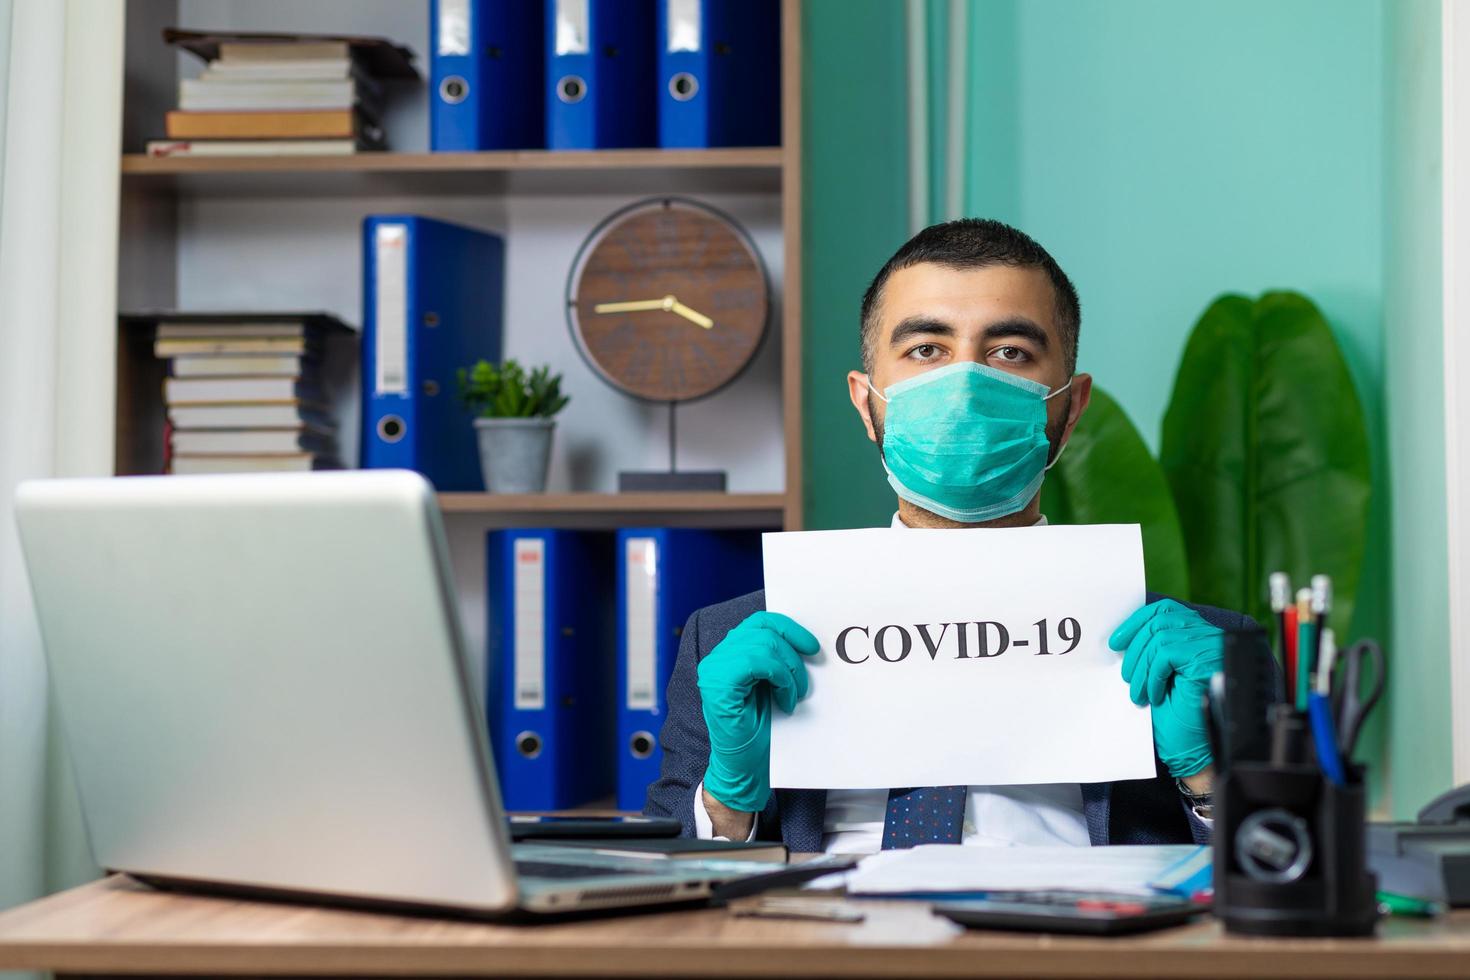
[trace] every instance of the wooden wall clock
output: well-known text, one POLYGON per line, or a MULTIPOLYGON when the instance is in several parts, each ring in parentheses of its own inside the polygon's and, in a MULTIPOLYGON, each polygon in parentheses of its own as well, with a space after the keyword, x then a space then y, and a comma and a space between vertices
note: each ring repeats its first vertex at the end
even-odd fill
POLYGON ((621 474, 620 489, 724 489, 724 474, 675 473, 674 412, 677 404, 709 396, 735 380, 753 360, 766 333, 770 303, 766 270, 747 233, 729 217, 697 201, 663 196, 637 202, 611 215, 593 230, 579 250, 568 279, 566 299, 569 327, 577 348, 594 372, 611 386, 631 396, 670 405, 670 474, 621 474))

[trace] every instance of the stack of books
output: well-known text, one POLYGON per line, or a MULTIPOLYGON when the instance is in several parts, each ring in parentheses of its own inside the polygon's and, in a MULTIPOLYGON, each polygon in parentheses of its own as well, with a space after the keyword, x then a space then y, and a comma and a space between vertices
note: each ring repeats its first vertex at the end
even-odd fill
POLYGON ((166 114, 167 139, 148 142, 149 156, 340 155, 384 148, 382 83, 355 57, 348 41, 301 40, 273 42, 223 42, 199 78, 179 81, 179 108, 166 114))
POLYGON ((322 364, 327 331, 347 328, 333 318, 315 313, 294 319, 280 315, 256 318, 217 315, 195 319, 179 314, 158 323, 153 353, 169 363, 163 391, 168 420, 166 458, 167 472, 178 474, 313 470, 340 467, 329 394, 324 390, 322 364))

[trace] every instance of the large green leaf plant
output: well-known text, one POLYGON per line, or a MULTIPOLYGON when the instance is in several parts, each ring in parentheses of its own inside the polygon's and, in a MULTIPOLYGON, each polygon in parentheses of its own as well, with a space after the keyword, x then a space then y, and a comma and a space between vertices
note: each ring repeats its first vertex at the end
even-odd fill
POLYGON ((1298 293, 1279 291, 1253 298, 1223 295, 1204 313, 1187 343, 1163 426, 1160 461, 1173 491, 1188 554, 1191 599, 1249 613, 1263 624, 1270 621, 1266 584, 1270 572, 1284 570, 1301 586, 1316 572, 1333 576, 1335 599, 1331 621, 1340 636, 1348 636, 1363 559, 1370 492, 1368 438, 1362 408, 1344 360, 1324 316, 1310 300, 1298 293))

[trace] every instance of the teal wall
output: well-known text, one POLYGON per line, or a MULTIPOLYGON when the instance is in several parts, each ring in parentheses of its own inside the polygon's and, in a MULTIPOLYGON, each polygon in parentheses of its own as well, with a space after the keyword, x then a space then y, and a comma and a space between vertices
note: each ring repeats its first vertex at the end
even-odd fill
MULTIPOLYGON (((1373 395, 1382 385, 1383 8, 1380 0, 1237 0, 1185 3, 1169 0, 1025 0, 981 5, 988 12, 971 18, 973 49, 1013 49, 1015 78, 1006 93, 1016 107, 997 123, 977 118, 970 132, 971 157, 984 163, 970 172, 968 210, 1012 221, 1043 242, 1076 281, 1083 303, 1082 364, 1116 395, 1153 445, 1188 328, 1216 294, 1228 290, 1251 292, 1288 285, 1314 296, 1337 328, 1373 417, 1381 415, 1373 395), (996 171, 1019 176, 996 185, 996 171)), ((987 93, 972 87, 971 99, 982 103, 987 93)), ((977 71, 989 71, 981 58, 971 58, 977 71)))
POLYGON ((1392 657, 1396 670, 1389 688, 1388 751, 1392 807, 1403 818, 1450 785, 1452 778, 1444 448, 1441 244, 1440 0, 1394 0, 1388 5, 1386 103, 1385 365, 1389 490, 1393 518, 1392 567, 1392 657))
MULTIPOLYGON (((1344 350, 1369 421, 1375 491, 1356 633, 1391 637, 1393 808, 1406 813, 1449 782, 1449 759, 1438 284, 1438 125, 1438 0, 971 0, 969 33, 967 213, 1010 220, 1042 242, 1076 281, 1082 300, 1081 366, 1114 394, 1155 449, 1177 362, 1190 328, 1214 296, 1226 291, 1300 290, 1322 306, 1344 350)), ((806 516, 810 527, 856 526, 885 521, 893 506, 879 467, 847 404, 841 373, 856 363, 856 312, 865 282, 906 236, 906 89, 903 3, 876 0, 806 0, 806 516)), ((929 0, 931 124, 942 124, 945 94, 943 0, 929 0)), ((931 160, 931 207, 940 213, 943 163, 931 160)), ((1381 754, 1385 726, 1369 733, 1370 753, 1381 754)), ((935 132, 930 148, 942 157, 943 134, 935 132)))

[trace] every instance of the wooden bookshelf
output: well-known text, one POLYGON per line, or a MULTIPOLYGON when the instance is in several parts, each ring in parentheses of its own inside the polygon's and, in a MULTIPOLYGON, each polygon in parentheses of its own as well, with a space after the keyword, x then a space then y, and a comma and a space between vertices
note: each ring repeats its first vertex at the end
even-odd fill
MULTIPOLYGON (((769 328, 780 344, 779 373, 782 492, 697 494, 560 493, 531 496, 441 494, 441 509, 461 523, 508 526, 566 521, 568 526, 601 527, 667 522, 678 525, 798 529, 802 526, 801 197, 801 0, 782 0, 782 146, 694 150, 511 151, 462 153, 378 152, 322 157, 151 157, 139 152, 124 152, 119 161, 122 201, 118 309, 167 309, 189 304, 182 282, 201 273, 189 260, 206 212, 233 198, 261 200, 260 221, 249 210, 230 213, 233 233, 258 240, 281 234, 281 207, 310 210, 317 198, 338 208, 337 215, 375 206, 378 199, 411 209, 416 198, 427 211, 462 207, 462 199, 483 198, 499 210, 511 195, 538 195, 587 199, 585 221, 567 222, 562 211, 530 234, 581 235, 608 211, 601 199, 659 193, 766 197, 779 216, 778 250, 784 271, 773 284, 780 299, 769 328)), ((178 19, 176 4, 129 6, 126 51, 148 52, 128 61, 124 111, 124 147, 139 151, 145 139, 159 137, 164 112, 172 106, 177 83, 176 58, 158 48, 161 29, 178 19)), ((160 366, 151 358, 151 347, 132 336, 119 339, 118 473, 156 472, 161 449, 160 366)), ((342 224, 355 229, 355 214, 342 224)), ((660 438, 661 424, 649 436, 660 438)))

